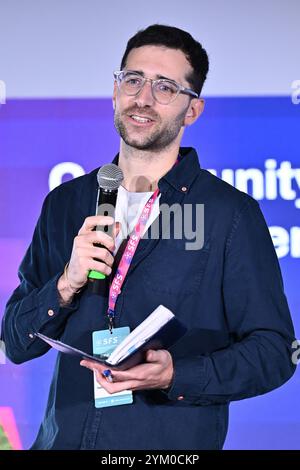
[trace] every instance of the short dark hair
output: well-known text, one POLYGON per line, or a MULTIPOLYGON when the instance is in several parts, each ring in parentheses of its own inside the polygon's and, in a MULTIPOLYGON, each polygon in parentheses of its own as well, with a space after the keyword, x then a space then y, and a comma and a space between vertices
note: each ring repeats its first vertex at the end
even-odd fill
POLYGON ((121 70, 125 67, 128 54, 133 49, 148 45, 164 46, 168 48, 181 50, 185 55, 193 70, 186 78, 192 88, 196 93, 200 94, 208 72, 209 66, 209 62, 207 52, 198 41, 197 41, 187 32, 178 28, 159 24, 154 24, 143 30, 140 30, 132 37, 128 41, 126 49, 121 62, 121 70))

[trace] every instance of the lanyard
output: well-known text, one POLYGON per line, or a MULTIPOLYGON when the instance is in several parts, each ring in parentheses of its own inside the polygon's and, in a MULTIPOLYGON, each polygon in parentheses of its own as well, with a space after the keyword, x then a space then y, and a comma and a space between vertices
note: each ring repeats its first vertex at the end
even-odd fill
MULTIPOLYGON (((113 279, 109 289, 109 301, 107 315, 109 322, 109 329, 111 333, 114 325, 115 310, 115 306, 123 284, 125 280, 128 271, 132 262, 133 257, 139 243, 145 227, 148 221, 155 202, 159 194, 159 188, 157 188, 155 192, 149 198, 144 207, 136 225, 131 233, 113 279)), ((178 156, 174 166, 178 164, 180 160, 180 156, 178 156)))

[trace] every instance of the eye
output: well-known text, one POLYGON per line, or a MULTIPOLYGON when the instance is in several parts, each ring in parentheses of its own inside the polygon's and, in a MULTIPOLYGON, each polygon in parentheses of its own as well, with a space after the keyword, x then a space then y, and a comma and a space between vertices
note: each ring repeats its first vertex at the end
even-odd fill
POLYGON ((141 78, 135 75, 126 75, 124 76, 124 80, 126 84, 126 85, 133 86, 139 86, 141 83, 141 78))
POLYGON ((177 92, 177 88, 176 87, 172 82, 162 81, 160 82, 158 82, 156 87, 157 89, 160 93, 169 94, 171 95, 177 92))

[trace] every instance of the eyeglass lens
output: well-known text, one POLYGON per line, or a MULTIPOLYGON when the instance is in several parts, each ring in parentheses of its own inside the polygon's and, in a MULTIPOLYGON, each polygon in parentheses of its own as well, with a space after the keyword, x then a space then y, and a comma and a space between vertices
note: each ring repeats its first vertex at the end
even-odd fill
MULTIPOLYGON (((163 79, 157 80, 152 84, 152 88, 154 97, 159 103, 163 104, 167 104, 171 102, 177 95, 179 90, 176 85, 170 81, 163 79)), ((126 94, 130 96, 136 95, 140 91, 143 86, 145 82, 144 77, 138 75, 133 73, 126 73, 120 77, 120 87, 122 91, 126 94)))

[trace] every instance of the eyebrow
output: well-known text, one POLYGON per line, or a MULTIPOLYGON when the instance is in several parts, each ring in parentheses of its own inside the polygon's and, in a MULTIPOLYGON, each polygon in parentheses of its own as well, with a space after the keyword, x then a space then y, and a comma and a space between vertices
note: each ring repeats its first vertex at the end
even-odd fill
MULTIPOLYGON (((177 81, 173 79, 162 75, 156 74, 155 76, 156 78, 154 79, 164 79, 169 80, 173 82, 178 83, 177 81)), ((126 70, 128 71, 140 74, 141 75, 144 77, 145 76, 144 72, 140 70, 136 70, 130 69, 131 70, 126 70)))

